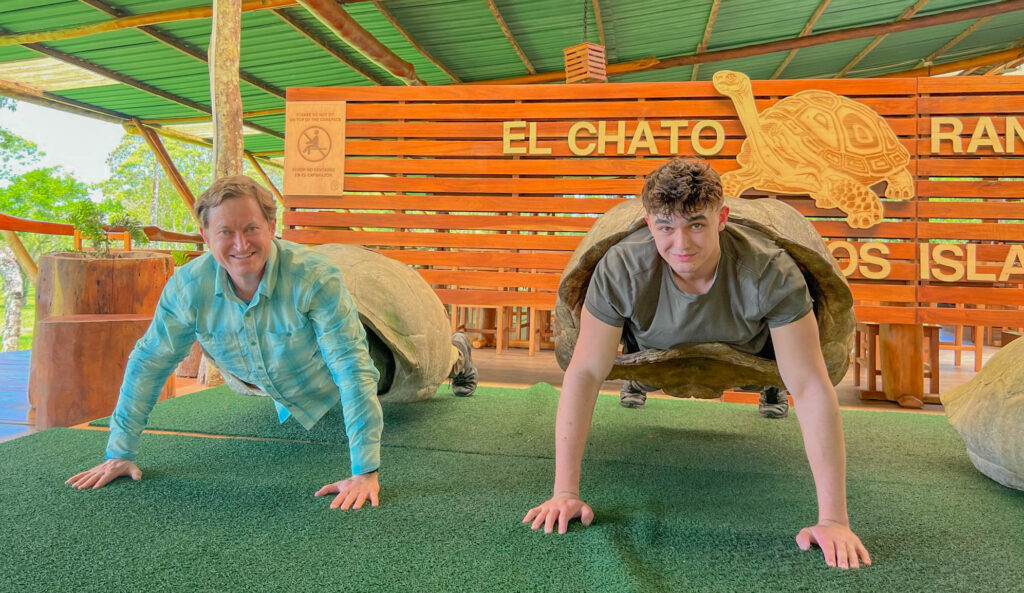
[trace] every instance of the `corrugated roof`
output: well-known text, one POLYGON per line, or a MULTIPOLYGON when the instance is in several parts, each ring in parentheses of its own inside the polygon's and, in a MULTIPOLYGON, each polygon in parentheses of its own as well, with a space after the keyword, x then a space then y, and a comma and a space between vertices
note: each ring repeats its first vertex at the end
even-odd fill
MULTIPOLYGON (((55 101, 74 100, 77 104, 143 120, 195 116, 210 110, 208 66, 190 53, 204 55, 209 44, 211 19, 200 18, 32 44, 0 45, 0 65, 31 66, 43 55, 117 77, 119 82, 106 86, 36 85, 43 97, 55 101)), ((465 82, 523 76, 529 72, 484 0, 384 0, 340 3, 345 11, 377 40, 415 68, 417 76, 429 85, 452 84, 452 80, 432 58, 465 82)), ((347 44, 298 3, 243 13, 241 69, 244 111, 282 108, 285 89, 297 86, 401 85, 403 81, 347 44)), ((664 60, 698 52, 715 0, 587 0, 587 40, 599 42, 598 8, 610 64, 623 63, 652 56, 664 60)), ((583 41, 584 0, 493 0, 498 12, 529 62, 540 73, 561 73, 564 48, 583 41)), ((29 33, 107 22, 116 16, 141 15, 186 8, 210 7, 209 0, 5 0, 0 6, 0 33, 29 33)), ((822 0, 731 0, 719 3, 705 51, 744 48, 800 36, 822 0)), ((1016 8, 985 20, 969 35, 931 60, 935 65, 1024 46, 1024 3, 1013 1, 932 0, 919 6, 913 19, 974 7, 1016 8)), ((979 20, 973 17, 959 22, 889 34, 848 70, 847 77, 871 76, 918 67, 935 52, 979 20)), ((811 35, 894 22, 917 4, 914 0, 831 0, 812 27, 811 35)), ((798 49, 780 78, 834 77, 874 40, 871 36, 798 49)), ((700 64, 697 79, 706 81, 719 69, 741 70, 756 79, 772 77, 791 53, 787 50, 700 64)), ((247 118, 247 124, 267 133, 245 135, 246 148, 256 151, 282 150, 283 114, 247 118)), ((610 82, 690 80, 694 68, 686 65, 610 76, 610 82)), ((8 73, 8 82, 26 82, 8 73)))

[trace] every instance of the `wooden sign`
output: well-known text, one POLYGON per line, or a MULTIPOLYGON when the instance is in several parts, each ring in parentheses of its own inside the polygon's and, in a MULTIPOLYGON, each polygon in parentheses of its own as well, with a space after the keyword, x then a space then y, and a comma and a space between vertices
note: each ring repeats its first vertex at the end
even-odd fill
POLYGON ((344 188, 345 134, 345 101, 319 101, 315 102, 286 102, 286 130, 284 180, 285 193, 290 194, 322 196, 339 194, 344 188))

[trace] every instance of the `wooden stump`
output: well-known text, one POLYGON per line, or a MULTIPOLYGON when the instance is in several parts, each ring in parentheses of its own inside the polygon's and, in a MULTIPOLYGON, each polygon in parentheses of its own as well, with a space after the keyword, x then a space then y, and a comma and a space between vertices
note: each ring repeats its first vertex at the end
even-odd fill
MULTIPOLYGON (((46 254, 40 258, 36 302, 36 319, 30 368, 29 401, 38 429, 75 424, 111 413, 115 404, 129 354, 150 323, 162 290, 174 270, 171 255, 146 252, 122 252, 107 258, 93 257, 78 253, 46 254)), ((172 381, 163 389, 165 398, 171 391, 172 381)))
MULTIPOLYGON (((111 414, 115 406, 128 357, 137 341, 144 334, 153 318, 145 315, 129 314, 125 315, 75 315, 50 317, 36 325, 30 367, 30 400, 35 411, 36 428, 40 430, 56 426, 69 426, 111 414)), ((164 386, 160 399, 164 399, 173 395, 174 381, 173 375, 164 386)))
POLYGON ((924 403, 923 364, 923 335, 921 326, 912 324, 882 324, 879 331, 880 365, 882 377, 882 388, 887 400, 896 401, 901 407, 922 408, 924 403))
POLYGON ((176 377, 187 378, 197 378, 199 373, 200 363, 202 356, 202 351, 198 342, 193 343, 192 347, 188 355, 178 366, 175 373, 176 377))

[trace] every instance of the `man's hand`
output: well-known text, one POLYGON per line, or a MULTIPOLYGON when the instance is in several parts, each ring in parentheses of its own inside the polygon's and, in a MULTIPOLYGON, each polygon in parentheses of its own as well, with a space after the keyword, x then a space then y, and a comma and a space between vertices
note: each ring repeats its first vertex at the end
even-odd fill
POLYGON ((339 508, 343 510, 360 509, 368 499, 372 506, 379 506, 379 491, 378 472, 374 471, 369 473, 356 475, 344 480, 325 485, 314 494, 318 497, 336 493, 337 495, 330 504, 330 508, 334 509, 339 508))
POLYGON ((522 522, 526 523, 532 522, 531 529, 538 530, 543 524, 545 533, 552 533, 556 522, 558 526, 558 533, 563 535, 567 532, 569 521, 578 517, 583 525, 589 526, 593 520, 594 516, 593 510, 577 496, 568 494, 558 494, 539 506, 529 510, 522 522))
POLYGON ((81 472, 70 478, 65 483, 75 488, 81 490, 92 488, 97 489, 101 488, 118 477, 129 476, 135 481, 142 481, 142 472, 134 462, 124 459, 108 459, 103 463, 85 471, 81 472))
POLYGON ((842 569, 859 568, 862 561, 865 566, 871 566, 871 560, 868 552, 859 539, 846 524, 831 522, 823 522, 814 526, 803 528, 796 537, 797 544, 803 550, 809 550, 812 544, 816 544, 822 549, 826 563, 830 567, 838 567, 842 569))

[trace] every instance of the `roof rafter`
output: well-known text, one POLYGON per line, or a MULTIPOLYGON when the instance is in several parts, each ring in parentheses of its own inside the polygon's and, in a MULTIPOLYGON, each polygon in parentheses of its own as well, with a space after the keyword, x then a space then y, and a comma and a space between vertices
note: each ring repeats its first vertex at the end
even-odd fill
POLYGON ((361 67, 346 56, 329 45, 322 37, 299 21, 285 9, 277 9, 272 11, 275 15, 327 53, 350 68, 364 78, 377 85, 384 86, 384 81, 369 71, 361 67))
MULTIPOLYGON (((829 4, 831 0, 821 0, 819 4, 797 37, 805 37, 811 34, 814 26, 821 16, 829 4)), ((799 49, 792 49, 770 77, 770 79, 778 78, 794 58, 799 49)))
POLYGON ((412 37, 405 28, 401 25, 390 11, 384 7, 383 3, 379 0, 373 0, 373 4, 391 25, 426 59, 432 63, 443 72, 455 83, 460 83, 463 81, 456 74, 430 53, 412 37))
POLYGON ((537 71, 516 40, 493 0, 486 0, 489 8, 508 41, 516 52, 530 74, 535 75, 537 71))
POLYGON ((1024 40, 1012 44, 1010 48, 995 52, 947 63, 880 75, 879 78, 896 77, 914 77, 931 76, 953 72, 960 70, 972 71, 985 66, 1003 63, 1024 57, 1024 40))
MULTIPOLYGON (((152 26, 140 26, 136 27, 139 31, 164 44, 208 65, 209 59, 207 53, 188 44, 183 41, 152 26)), ((281 89, 245 72, 240 69, 239 74, 240 79, 251 85, 284 100, 285 92, 281 89)), ((124 11, 112 7, 106 4, 101 0, 78 0, 112 16, 125 17, 124 11)), ((243 12, 247 11, 245 6, 265 2, 270 0, 259 0, 259 2, 248 2, 243 4, 243 12)), ((292 0, 293 4, 298 0, 292 0)))
MULTIPOLYGON (((994 15, 1024 10, 1024 0, 1006 0, 1001 2, 935 14, 902 21, 842 29, 800 38, 787 39, 749 46, 703 53, 698 55, 683 55, 662 60, 652 57, 615 64, 609 64, 607 73, 611 75, 655 69, 660 69, 734 59, 855 39, 942 25, 994 15)), ((564 78, 564 72, 558 71, 532 75, 475 82, 466 84, 512 84, 556 82, 564 78)))
POLYGON ((599 38, 601 45, 607 47, 603 23, 601 16, 599 0, 592 0, 592 5, 594 10, 594 14, 596 25, 597 25, 599 38))
MULTIPOLYGON (((212 17, 212 6, 170 10, 135 15, 119 14, 115 20, 54 30, 25 33, 7 33, 0 36, 0 46, 17 45, 36 42, 63 40, 105 32, 130 28, 140 28, 144 26, 178 21, 208 18, 212 17)), ((298 4, 296 0, 248 0, 242 3, 242 12, 267 9, 298 4)))
MULTIPOLYGON (((696 54, 700 54, 706 51, 714 24, 717 18, 717 14, 720 7, 721 0, 714 0, 712 4, 701 41, 696 49, 696 54)), ((699 64, 694 64, 691 73, 691 81, 697 80, 699 64)))
POLYGON ((56 109, 71 113, 90 117, 113 123, 121 124, 125 120, 131 118, 127 114, 94 106, 22 83, 0 79, 0 95, 11 97, 18 100, 56 109))
MULTIPOLYGON (((126 85, 178 104, 207 114, 211 113, 210 108, 186 98, 163 90, 90 61, 48 47, 40 43, 29 43, 22 46, 37 52, 111 79, 126 85)), ((269 135, 283 139, 283 134, 271 129, 254 124, 247 124, 252 128, 269 135)))
POLYGON ((332 0, 299 0, 300 4, 342 40, 368 59, 408 85, 425 85, 426 83, 417 76, 413 65, 402 59, 359 24, 338 4, 332 0))
MULTIPOLYGON (((884 33, 877 36, 834 76, 837 78, 842 78, 869 53, 873 50, 887 37, 889 33, 884 33)), ((929 0, 919 0, 903 11, 900 15, 894 22, 901 22, 911 19, 929 0)))
POLYGON ((970 35, 993 18, 991 15, 977 20, 963 31, 948 42, 926 57, 920 62, 919 66, 926 66, 943 53, 956 45, 961 41, 970 35))

